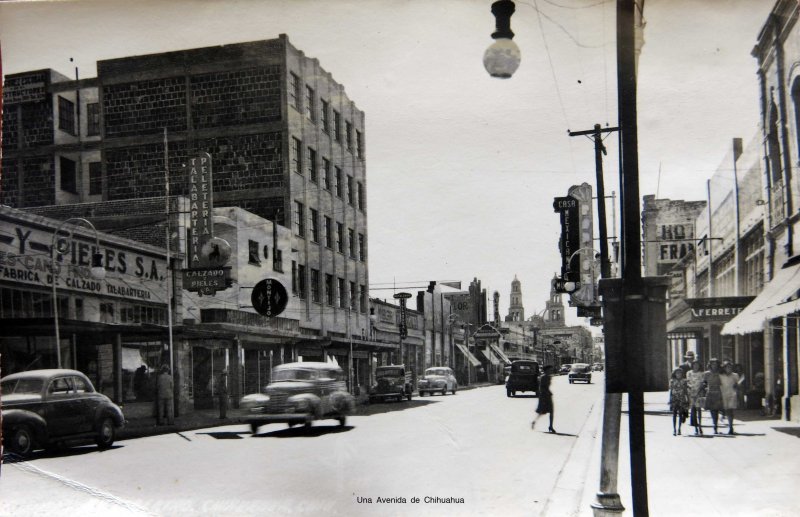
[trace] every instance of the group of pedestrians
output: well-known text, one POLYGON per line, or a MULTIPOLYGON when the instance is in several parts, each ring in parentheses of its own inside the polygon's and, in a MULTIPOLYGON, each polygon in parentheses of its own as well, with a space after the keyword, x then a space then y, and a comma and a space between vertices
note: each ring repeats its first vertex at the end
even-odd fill
POLYGON ((721 362, 716 357, 709 360, 707 369, 703 371, 701 363, 695 359, 694 352, 690 351, 685 356, 686 362, 673 370, 670 381, 669 396, 669 405, 672 413, 673 435, 681 435, 681 426, 688 416, 695 435, 703 435, 702 414, 704 409, 710 411, 714 434, 718 434, 720 412, 727 420, 729 436, 734 434, 734 411, 738 406, 744 378, 734 371, 734 366, 730 361, 721 362))

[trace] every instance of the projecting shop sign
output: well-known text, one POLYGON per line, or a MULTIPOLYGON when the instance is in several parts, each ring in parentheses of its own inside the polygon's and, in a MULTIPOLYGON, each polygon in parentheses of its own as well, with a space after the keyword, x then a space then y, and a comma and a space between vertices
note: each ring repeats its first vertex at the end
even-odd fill
POLYGON ((213 237, 213 206, 212 183, 212 167, 210 153, 202 152, 196 156, 189 159, 185 166, 189 181, 190 219, 191 228, 189 237, 189 256, 191 268, 198 268, 202 265, 203 245, 213 237))

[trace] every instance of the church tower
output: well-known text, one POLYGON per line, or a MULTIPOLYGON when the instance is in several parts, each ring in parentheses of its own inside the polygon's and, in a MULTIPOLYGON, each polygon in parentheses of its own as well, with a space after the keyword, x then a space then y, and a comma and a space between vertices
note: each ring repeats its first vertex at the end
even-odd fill
POLYGON ((550 297, 546 303, 547 315, 547 319, 549 326, 566 326, 565 321, 565 310, 562 298, 562 294, 555 291, 555 285, 551 283, 550 297))
POLYGON ((522 302, 521 284, 516 275, 511 285, 510 302, 509 312, 505 319, 508 322, 520 322, 524 321, 524 308, 522 302))

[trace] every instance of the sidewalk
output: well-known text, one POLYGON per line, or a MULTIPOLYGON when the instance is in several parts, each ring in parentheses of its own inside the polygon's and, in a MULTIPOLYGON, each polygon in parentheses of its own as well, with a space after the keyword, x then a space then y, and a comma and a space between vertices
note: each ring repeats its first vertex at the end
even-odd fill
MULTIPOLYGON (((194 410, 175 417, 173 426, 157 425, 155 417, 139 418, 128 419, 125 426, 117 432, 117 439, 121 440, 193 430, 224 425, 232 425, 245 423, 248 412, 242 409, 228 409, 226 419, 220 419, 218 409, 210 409, 206 410, 194 410)), ((493 383, 477 383, 472 385, 459 387, 458 392, 487 386, 493 386, 493 383)), ((358 404, 353 415, 364 415, 369 413, 365 404, 358 404)), ((415 392, 412 397, 418 398, 419 394, 415 392)))
MULTIPOLYGON (((704 436, 695 438, 692 426, 684 425, 682 435, 673 437, 671 415, 668 411, 668 392, 645 393, 645 431, 647 467, 648 506, 651 517, 714 516, 797 516, 800 501, 800 424, 761 416, 756 410, 742 410, 734 420, 735 436, 714 435, 709 411, 703 411, 704 436)), ((593 516, 591 505, 599 488, 603 403, 600 399, 579 437, 564 471, 568 476, 561 476, 544 515, 555 517, 567 515, 586 517, 593 516), (576 487, 580 472, 585 472, 579 505, 575 508, 576 492, 568 489, 576 487), (580 446, 588 442, 593 442, 591 447, 580 446)), ((633 515, 632 509, 627 407, 627 396, 623 397, 617 490, 626 509, 622 515, 633 515)), ((727 427, 720 425, 719 430, 727 433, 727 427)))

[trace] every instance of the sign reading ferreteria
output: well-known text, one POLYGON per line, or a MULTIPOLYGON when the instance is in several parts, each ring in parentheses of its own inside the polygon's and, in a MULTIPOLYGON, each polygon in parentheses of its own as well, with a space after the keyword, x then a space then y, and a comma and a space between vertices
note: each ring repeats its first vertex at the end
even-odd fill
POLYGON ((707 298, 685 299, 691 310, 690 322, 727 322, 740 313, 755 297, 721 297, 719 298, 707 298))
POLYGON ((191 268, 199 268, 203 266, 202 245, 213 237, 213 205, 212 182, 212 163, 210 153, 202 152, 196 156, 189 159, 185 165, 185 169, 188 175, 190 208, 190 219, 189 260, 191 268))

